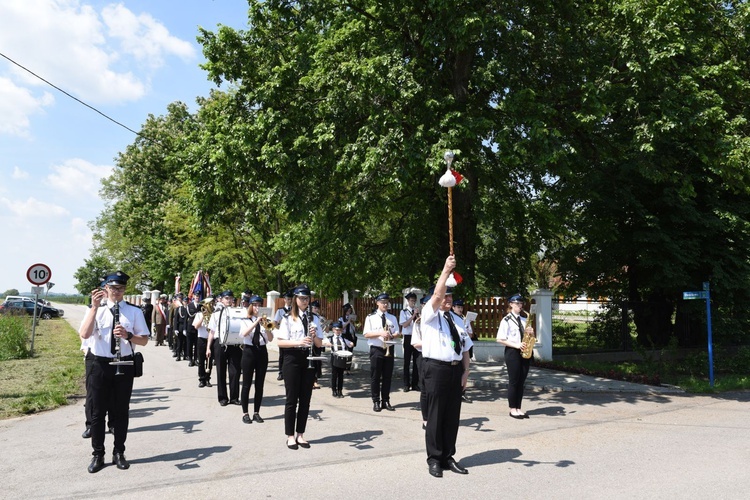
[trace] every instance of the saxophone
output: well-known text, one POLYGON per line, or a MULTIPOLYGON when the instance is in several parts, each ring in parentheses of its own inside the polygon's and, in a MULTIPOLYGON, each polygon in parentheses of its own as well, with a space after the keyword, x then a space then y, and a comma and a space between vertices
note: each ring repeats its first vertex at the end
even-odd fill
POLYGON ((521 352, 522 358, 526 359, 530 359, 533 355, 533 350, 536 342, 536 338, 532 327, 532 323, 534 319, 535 313, 530 309, 529 313, 527 313, 527 318, 526 327, 524 330, 522 341, 525 345, 525 347, 521 352))

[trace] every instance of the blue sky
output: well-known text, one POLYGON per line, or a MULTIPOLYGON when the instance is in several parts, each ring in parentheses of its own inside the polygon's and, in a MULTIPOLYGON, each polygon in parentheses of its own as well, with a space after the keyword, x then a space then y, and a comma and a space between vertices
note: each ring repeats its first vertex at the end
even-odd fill
MULTIPOLYGON (((137 132, 149 114, 164 115, 169 102, 183 101, 194 111, 196 96, 207 96, 212 86, 199 66, 203 59, 201 48, 195 40, 198 26, 214 31, 219 23, 243 30, 247 26, 247 0, 123 0, 118 2, 81 0, 1 0, 0 5, 0 53, 137 132)), ((54 292, 75 293, 73 274, 90 255, 92 236, 88 225, 105 207, 98 195, 101 179, 112 173, 115 156, 135 140, 134 135, 0 57, 0 226, 5 244, 0 245, 0 293, 13 287, 24 293, 31 290, 25 272, 32 264, 43 263, 51 267, 54 292)))

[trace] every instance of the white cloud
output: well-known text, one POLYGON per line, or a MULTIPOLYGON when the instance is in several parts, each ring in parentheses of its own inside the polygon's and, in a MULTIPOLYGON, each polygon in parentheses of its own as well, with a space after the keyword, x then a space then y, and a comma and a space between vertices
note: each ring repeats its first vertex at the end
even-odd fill
POLYGON ((85 160, 76 158, 67 160, 61 165, 56 165, 52 167, 53 173, 46 177, 44 184, 67 194, 77 196, 84 195, 89 197, 98 198, 98 194, 101 180, 111 175, 114 169, 112 166, 95 165, 85 160))
POLYGON ((38 218, 61 217, 69 214, 68 210, 63 207, 38 200, 34 197, 30 197, 24 201, 17 200, 13 200, 3 197, 0 200, 0 204, 12 213, 23 219, 32 218, 38 218))
MULTIPOLYGON (((136 16, 121 4, 104 7, 100 16, 92 6, 77 0, 3 0, 0 4, 0 45, 4 54, 43 78, 90 104, 120 104, 140 99, 146 94, 153 69, 161 66, 165 55, 176 55, 182 58, 191 58, 195 56, 192 45, 172 36, 164 26, 147 14, 136 16), (139 68, 139 62, 148 66, 139 68)), ((45 85, 41 81, 15 65, 11 65, 14 76, 27 85, 45 85)))
POLYGON ((29 116, 43 111, 43 107, 51 105, 54 101, 53 96, 45 91, 40 97, 36 97, 27 89, 16 85, 8 78, 0 77, 0 134, 6 134, 21 137, 28 137, 30 124, 29 116))
POLYGON ((109 30, 108 34, 113 38, 120 40, 122 50, 139 60, 148 62, 152 67, 159 67, 163 64, 164 54, 173 54, 185 60, 191 60, 195 58, 196 52, 193 45, 185 41, 170 35, 166 27, 147 14, 136 15, 121 4, 106 6, 102 11, 102 17, 109 30))
POLYGON ((88 249, 91 245, 92 239, 92 232, 85 220, 79 217, 72 218, 70 226, 73 239, 76 244, 88 249))
POLYGON ((29 173, 21 169, 17 166, 14 166, 12 176, 12 178, 17 180, 20 179, 26 179, 29 177, 29 173))

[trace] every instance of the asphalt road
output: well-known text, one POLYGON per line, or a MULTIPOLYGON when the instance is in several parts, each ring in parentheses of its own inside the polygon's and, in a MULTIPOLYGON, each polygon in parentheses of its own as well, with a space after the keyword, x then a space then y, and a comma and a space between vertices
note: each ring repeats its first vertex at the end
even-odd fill
MULTIPOLYGON (((90 441, 80 438, 84 427, 83 401, 43 414, 0 421, 0 498, 158 498, 162 499, 265 498, 465 498, 676 498, 746 498, 749 486, 750 430, 748 392, 699 397, 682 394, 608 390, 604 383, 595 392, 530 390, 523 406, 531 418, 519 421, 508 417, 503 390, 491 387, 472 387, 473 404, 463 404, 456 458, 471 471, 468 477, 446 472, 442 480, 430 477, 427 470, 416 392, 404 393, 397 384, 391 400, 397 411, 372 413, 366 364, 345 380, 346 399, 333 399, 327 386, 314 392, 306 436, 313 446, 308 450, 287 450, 283 428, 284 390, 275 373, 277 355, 273 352, 262 412, 265 423, 242 424, 240 406, 218 406, 215 388, 198 388, 197 370, 173 359, 167 348, 151 344, 142 349, 145 357, 144 376, 135 382, 126 455, 132 467, 123 472, 110 465, 93 476, 86 471, 91 452, 90 441)), ((77 329, 83 309, 65 305, 65 316, 77 329)), ((111 458, 112 437, 107 435, 107 461, 111 458)))

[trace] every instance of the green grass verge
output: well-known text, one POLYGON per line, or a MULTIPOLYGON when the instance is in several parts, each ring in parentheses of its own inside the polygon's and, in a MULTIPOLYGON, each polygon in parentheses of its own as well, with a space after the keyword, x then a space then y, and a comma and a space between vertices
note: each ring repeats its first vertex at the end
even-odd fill
MULTIPOLYGON (((4 419, 52 409, 67 404, 70 397, 85 394, 84 381, 85 366, 80 346, 80 339, 76 331, 64 320, 53 319, 39 322, 34 343, 34 357, 24 359, 15 359, 0 361, 0 419, 4 419)), ((31 333, 31 324, 30 319, 27 323, 29 338, 31 333)))
POLYGON ((714 375, 714 386, 711 388, 709 377, 704 374, 693 374, 681 373, 684 369, 684 362, 665 363, 661 365, 654 363, 616 362, 592 362, 582 361, 550 362, 534 360, 535 366, 573 373, 651 385, 671 385, 679 387, 690 393, 716 393, 732 391, 750 390, 750 376, 744 373, 719 372, 714 375))

